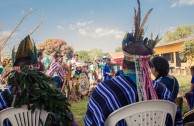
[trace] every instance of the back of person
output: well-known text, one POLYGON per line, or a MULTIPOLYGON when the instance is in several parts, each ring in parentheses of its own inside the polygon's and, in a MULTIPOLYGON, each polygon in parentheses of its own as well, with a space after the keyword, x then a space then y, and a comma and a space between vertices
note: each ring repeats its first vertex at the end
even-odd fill
POLYGON ((164 84, 171 92, 174 100, 175 98, 176 100, 179 90, 179 85, 177 79, 175 77, 168 75, 167 76, 161 77, 160 82, 164 84))
MULTIPOLYGON (((88 104, 88 110, 87 110, 85 118, 84 118, 86 126, 90 126, 92 125, 99 126, 103 126, 107 118, 111 113, 120 108, 125 106, 139 101, 137 93, 136 85, 132 80, 132 79, 126 76, 121 75, 119 77, 102 82, 104 83, 99 83, 97 87, 94 89, 92 94, 91 99, 88 104)), ((168 100, 172 100, 171 96, 171 92, 163 85, 155 81, 155 83, 153 84, 159 99, 168 100)), ((126 126, 125 122, 124 121, 120 121, 117 126, 126 126)), ((178 116, 176 122, 179 123, 179 118, 181 121, 181 116, 180 114, 176 115, 178 116)), ((167 126, 171 126, 173 124, 169 124, 171 122, 170 121, 167 126)))
POLYGON ((169 64, 167 60, 163 57, 159 56, 155 56, 155 57, 151 59, 150 67, 151 67, 152 74, 156 77, 155 80, 165 85, 171 92, 173 96, 173 100, 175 100, 177 97, 179 89, 179 85, 177 79, 174 77, 170 75, 169 74, 169 64))

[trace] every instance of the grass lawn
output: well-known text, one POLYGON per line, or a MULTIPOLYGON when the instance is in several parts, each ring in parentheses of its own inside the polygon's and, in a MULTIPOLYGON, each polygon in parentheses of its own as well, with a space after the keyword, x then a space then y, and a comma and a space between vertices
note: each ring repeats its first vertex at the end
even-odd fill
MULTIPOLYGON (((71 109, 74 115, 79 126, 84 126, 84 116, 86 111, 88 99, 90 98, 86 97, 84 99, 77 102, 70 102, 71 106, 71 109)), ((189 91, 190 85, 191 76, 175 75, 174 75, 177 79, 179 83, 179 96, 182 96, 185 92, 189 91)), ((183 112, 187 110, 188 110, 188 108, 184 99, 183 112)))

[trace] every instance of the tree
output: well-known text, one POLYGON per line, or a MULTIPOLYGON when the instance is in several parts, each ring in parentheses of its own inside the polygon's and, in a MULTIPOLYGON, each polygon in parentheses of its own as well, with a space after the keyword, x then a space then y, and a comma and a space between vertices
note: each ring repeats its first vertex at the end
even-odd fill
POLYGON ((165 43, 173 41, 180 39, 189 37, 194 34, 194 25, 182 25, 184 26, 179 26, 174 29, 171 31, 167 31, 164 35, 162 42, 165 43))
POLYGON ((115 49, 115 52, 119 52, 122 51, 122 47, 119 47, 115 49))
POLYGON ((182 60, 186 60, 189 64, 191 67, 191 65, 194 60, 194 40, 189 40, 191 41, 186 41, 182 47, 182 51, 180 53, 180 57, 182 60))
POLYGON ((57 52, 62 54, 63 55, 64 55, 69 59, 73 57, 74 50, 73 49, 70 45, 69 47, 66 42, 60 39, 48 39, 50 40, 46 40, 43 44, 39 44, 37 48, 39 51, 43 51, 45 54, 49 55, 53 55, 57 52))
POLYGON ((82 62, 86 61, 89 62, 89 61, 92 62, 99 57, 103 55, 103 51, 101 49, 94 48, 94 49, 89 50, 91 51, 87 51, 83 50, 74 52, 79 55, 79 60, 82 62))
POLYGON ((99 59, 97 58, 103 55, 103 51, 101 49, 93 48, 95 49, 91 49, 89 52, 89 54, 91 61, 93 61, 97 59, 99 59))
POLYGON ((77 51, 74 53, 79 55, 79 60, 82 62, 87 61, 91 61, 89 54, 89 51, 81 50, 82 51, 77 51))

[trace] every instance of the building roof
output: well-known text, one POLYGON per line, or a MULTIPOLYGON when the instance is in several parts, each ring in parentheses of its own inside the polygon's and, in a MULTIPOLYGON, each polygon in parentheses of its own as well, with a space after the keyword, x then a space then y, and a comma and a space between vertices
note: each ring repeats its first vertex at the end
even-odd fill
POLYGON ((108 57, 112 58, 110 59, 123 58, 124 56, 124 55, 122 51, 118 51, 120 52, 114 52, 108 53, 108 57))
POLYGON ((172 42, 164 43, 159 42, 155 47, 162 47, 163 46, 175 44, 187 41, 192 40, 194 40, 194 36, 186 38, 173 41, 172 42))

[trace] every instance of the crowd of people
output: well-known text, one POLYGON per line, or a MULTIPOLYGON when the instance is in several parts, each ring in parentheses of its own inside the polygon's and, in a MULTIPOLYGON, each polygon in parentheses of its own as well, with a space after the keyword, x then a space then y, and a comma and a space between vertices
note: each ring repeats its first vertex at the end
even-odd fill
MULTIPOLYGON (((30 43, 29 37, 24 39, 21 43, 28 46, 19 45, 18 48, 27 47, 29 46, 29 52, 21 51, 22 55, 19 54, 19 48, 16 54, 16 59, 12 58, 14 73, 22 74, 27 78, 28 74, 23 74, 23 70, 29 69, 48 79, 47 77, 52 78, 54 84, 47 87, 50 91, 54 91, 64 98, 68 97, 68 93, 72 91, 72 95, 76 95, 76 89, 79 93, 79 89, 73 86, 79 86, 80 75, 85 74, 89 82, 89 85, 93 88, 87 88, 89 95, 89 99, 86 112, 84 118, 85 126, 104 126, 104 124, 109 115, 118 109, 134 103, 149 100, 167 100, 176 104, 176 100, 179 92, 179 83, 175 76, 169 75, 170 66, 168 61, 163 57, 154 55, 153 47, 150 47, 150 40, 146 43, 143 39, 143 27, 140 28, 139 25, 135 27, 135 33, 127 33, 122 42, 122 49, 124 56, 122 64, 122 69, 115 71, 111 68, 111 59, 107 57, 100 60, 97 59, 94 61, 82 63, 79 60, 79 55, 75 53, 73 59, 65 60, 64 62, 64 55, 57 52, 53 55, 50 63, 46 69, 42 61, 44 57, 44 53, 40 51, 36 53, 36 48, 31 41, 30 43), (151 72, 154 76, 154 79, 151 78, 151 72)), ((0 92, 0 111, 11 106, 10 100, 6 95, 13 95, 13 91, 15 93, 17 98, 24 89, 20 89, 16 86, 12 86, 5 90, 0 92)), ((192 77, 190 89, 184 96, 186 99, 190 109, 192 110, 194 106, 194 66, 190 67, 192 77)), ((182 116, 178 105, 175 120, 175 121, 167 115, 165 126, 172 126, 172 122, 174 121, 176 126, 183 126, 182 116)), ((67 106, 68 110, 68 114, 61 114, 64 116, 68 115, 71 125, 78 126, 70 110, 67 106)), ((122 119, 117 125, 120 126, 125 126, 128 124, 122 119)), ((4 67, 0 67, 1 78, 9 75, 4 75, 4 67)), ((11 74, 9 77, 9 81, 13 80, 14 82, 16 76, 11 74)), ((135 22, 140 22, 140 17, 135 17, 135 22)), ((26 88, 27 94, 29 96, 31 88, 26 88)), ((10 123, 5 122, 4 126, 10 126, 10 123)), ((46 80, 42 80, 41 83, 45 84, 46 80)), ((48 90, 42 89, 49 94, 48 90)), ((37 77, 33 77, 35 82, 37 77)), ((41 102, 41 100, 37 100, 36 102, 41 102)), ((30 74, 31 78, 34 74, 30 74)), ((29 81, 32 82, 30 77, 29 81)), ((84 88, 88 86, 83 86, 84 88)), ((32 87, 36 84, 32 85, 32 87)))

